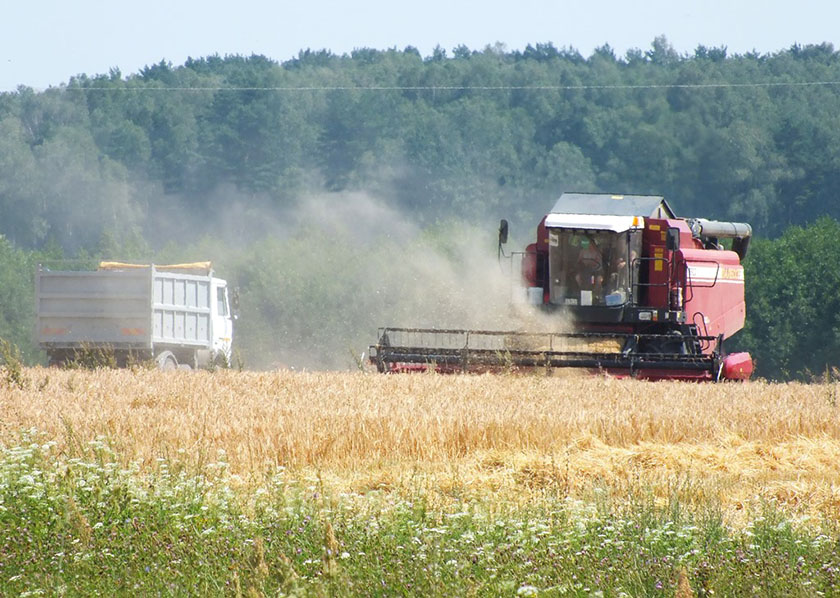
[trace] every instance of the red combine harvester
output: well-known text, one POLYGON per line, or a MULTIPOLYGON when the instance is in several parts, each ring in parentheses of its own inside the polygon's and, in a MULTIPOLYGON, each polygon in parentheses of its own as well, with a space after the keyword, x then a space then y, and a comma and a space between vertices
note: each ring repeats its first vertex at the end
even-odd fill
MULTIPOLYGON (((651 196, 564 193, 538 226, 536 243, 508 257, 521 256, 523 300, 545 313, 556 314, 559 332, 541 332, 390 328, 380 329, 378 344, 371 346, 370 359, 381 372, 409 372, 433 369, 440 372, 567 368, 574 367, 651 380, 672 379, 706 381, 749 379, 754 368, 749 353, 725 354, 722 342, 744 327, 745 316, 743 259, 749 244, 752 229, 748 224, 677 218, 663 197, 651 196), (731 248, 725 249, 721 243, 725 238, 731 248)), ((508 224, 503 219, 499 232, 500 256, 508 234, 508 224)))

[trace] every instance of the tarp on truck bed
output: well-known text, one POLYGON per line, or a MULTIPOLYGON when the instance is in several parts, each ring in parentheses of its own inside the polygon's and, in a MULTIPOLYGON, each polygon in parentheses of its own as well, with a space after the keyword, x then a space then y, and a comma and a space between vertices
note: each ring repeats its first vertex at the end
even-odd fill
MULTIPOLYGON (((208 261, 196 262, 176 264, 162 265, 154 264, 155 269, 159 271, 178 271, 188 273, 193 273, 208 274, 212 272, 212 262, 208 261)), ((98 270, 125 270, 149 268, 152 264, 135 264, 122 262, 108 261, 101 261, 98 270)))

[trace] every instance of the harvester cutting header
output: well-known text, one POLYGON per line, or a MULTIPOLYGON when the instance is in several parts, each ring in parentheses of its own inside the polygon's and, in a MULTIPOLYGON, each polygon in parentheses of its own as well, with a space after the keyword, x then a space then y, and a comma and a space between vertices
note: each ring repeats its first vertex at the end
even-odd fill
MULTIPOLYGON (((496 370, 502 368, 553 368, 576 367, 647 379, 721 380, 750 378, 754 367, 748 353, 725 354, 722 343, 742 328, 745 320, 743 260, 752 234, 749 224, 678 218, 662 196, 564 193, 537 227, 536 241, 508 258, 521 260, 521 296, 537 309, 557 317, 557 331, 550 332, 381 328, 377 345, 371 347, 371 361, 383 372, 417 371, 432 368, 442 372, 496 370)), ((499 231, 500 256, 508 235, 508 224, 503 219, 499 231)))

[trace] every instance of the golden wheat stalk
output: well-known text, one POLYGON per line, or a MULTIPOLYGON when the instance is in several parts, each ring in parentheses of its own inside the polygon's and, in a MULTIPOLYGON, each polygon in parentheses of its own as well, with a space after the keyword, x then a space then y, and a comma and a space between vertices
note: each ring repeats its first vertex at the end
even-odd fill
POLYGON ((833 400, 835 385, 772 384, 764 383, 701 385, 670 382, 651 383, 600 377, 380 375, 357 373, 232 372, 66 371, 35 368, 24 371, 28 384, 0 389, 0 442, 7 446, 20 442, 21 430, 37 429, 61 451, 71 452, 98 438, 106 438, 120 461, 154 469, 161 457, 197 471, 222 459, 229 471, 249 481, 280 468, 319 471, 333 484, 355 490, 398 487, 422 479, 440 489, 451 482, 482 492, 510 492, 518 497, 547 490, 581 493, 599 482, 618 492, 643 484, 664 495, 679 485, 694 484, 698 488, 687 497, 717 495, 734 505, 757 496, 827 512, 840 509, 840 418, 833 400))

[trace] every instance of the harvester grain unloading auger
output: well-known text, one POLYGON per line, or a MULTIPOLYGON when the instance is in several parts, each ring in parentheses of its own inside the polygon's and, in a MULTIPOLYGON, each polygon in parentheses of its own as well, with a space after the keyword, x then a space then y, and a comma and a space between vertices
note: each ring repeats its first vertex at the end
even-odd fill
MULTIPOLYGON (((639 378, 696 380, 749 379, 754 368, 749 353, 725 354, 722 343, 743 327, 745 317, 743 260, 752 231, 748 224, 677 218, 663 197, 564 193, 537 228, 537 239, 523 252, 504 257, 522 259, 522 299, 559 322, 573 321, 573 331, 547 332, 398 328, 380 328, 377 345, 371 346, 370 359, 381 372, 439 371, 444 372, 577 368, 639 378), (726 250, 720 241, 728 240, 730 247, 726 250)), ((507 223, 503 221, 499 231, 500 259, 507 239, 507 223)))

